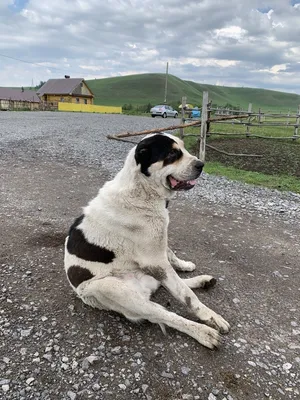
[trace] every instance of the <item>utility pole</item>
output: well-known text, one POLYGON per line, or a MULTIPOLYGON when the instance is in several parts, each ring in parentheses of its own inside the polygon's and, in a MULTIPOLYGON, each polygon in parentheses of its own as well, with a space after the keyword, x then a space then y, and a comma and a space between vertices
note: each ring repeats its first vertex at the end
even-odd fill
POLYGON ((168 63, 167 61, 166 72, 165 86, 165 90, 164 103, 167 103, 167 89, 168 73, 168 63))

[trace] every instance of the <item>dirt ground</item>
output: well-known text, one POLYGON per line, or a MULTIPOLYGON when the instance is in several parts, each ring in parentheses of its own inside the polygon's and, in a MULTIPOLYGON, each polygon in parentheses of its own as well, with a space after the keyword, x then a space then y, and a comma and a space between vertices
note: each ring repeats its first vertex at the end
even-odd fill
MULTIPOLYGON (((231 323, 232 329, 224 338, 219 350, 211 351, 201 346, 191 338, 169 328, 165 337, 159 327, 149 323, 133 324, 117 314, 95 310, 83 304, 75 295, 67 282, 63 268, 63 243, 70 225, 108 177, 109 173, 104 166, 87 166, 78 164, 68 159, 49 159, 43 154, 21 157, 5 150, 0 159, 1 192, 0 199, 0 399, 84 399, 211 400, 300 399, 300 326, 299 221, 288 221, 278 217, 210 203, 201 197, 196 203, 182 194, 170 204, 170 244, 181 258, 197 263, 196 272, 181 275, 186 277, 204 273, 212 274, 218 281, 217 286, 207 292, 195 290, 202 301, 219 313, 231 323)), ((153 300, 189 318, 193 317, 161 288, 153 300)))
POLYGON ((291 141, 274 140, 249 138, 217 139, 213 138, 212 141, 209 137, 208 143, 225 152, 236 154, 257 154, 264 157, 234 157, 223 154, 210 149, 207 150, 207 161, 218 161, 228 166, 233 166, 240 169, 251 171, 260 172, 271 175, 276 174, 285 174, 300 177, 300 147, 298 142, 290 140, 291 141))
MULTIPOLYGON (((115 370, 130 369, 128 361, 135 353, 141 352, 145 370, 140 379, 132 383, 133 390, 144 384, 149 386, 146 393, 153 399, 207 398, 211 394, 217 398, 249 399, 299 399, 299 343, 299 243, 296 228, 274 220, 242 214, 236 210, 212 209, 209 204, 199 204, 196 209, 180 200, 171 205, 170 241, 181 257, 195 261, 198 265, 197 272, 210 273, 220 279, 217 287, 207 293, 196 291, 203 301, 222 314, 232 324, 232 330, 218 351, 212 352, 202 347, 190 338, 171 330, 164 337, 158 327, 148 324, 134 325, 116 315, 91 309, 83 305, 75 296, 66 281, 63 269, 63 241, 71 221, 80 213, 80 209, 95 193, 106 177, 106 171, 57 163, 11 161, 7 159, 0 162, 0 171, 6 190, 1 192, 1 317, 2 321, 1 356, 10 360, 1 364, 0 378, 10 370, 9 379, 17 379, 10 390, 18 390, 29 375, 33 375, 35 388, 41 392, 46 388, 58 395, 49 398, 64 398, 74 383, 80 384, 81 378, 72 371, 58 368, 55 351, 50 361, 42 357, 49 342, 58 337, 60 357, 74 358, 78 349, 79 357, 91 355, 105 339, 99 334, 99 323, 111 348, 127 345, 128 352, 102 359, 100 364, 92 365, 93 375, 97 376, 104 364, 109 369, 111 363, 115 370), (38 373, 32 359, 41 357, 38 373), (31 335, 24 337, 19 333, 30 328, 31 335), (124 343, 124 331, 131 339, 124 343), (186 393, 195 397, 181 397, 186 393), (19 353, 25 347, 26 354, 19 353)), ((114 390, 112 395, 106 394, 105 399, 134 399, 137 395, 117 387, 121 380, 114 383, 103 377, 102 384, 107 381, 114 390)), ((185 311, 162 289, 157 296, 157 301, 186 315, 185 311)), ((32 398, 29 390, 24 398, 32 398)))

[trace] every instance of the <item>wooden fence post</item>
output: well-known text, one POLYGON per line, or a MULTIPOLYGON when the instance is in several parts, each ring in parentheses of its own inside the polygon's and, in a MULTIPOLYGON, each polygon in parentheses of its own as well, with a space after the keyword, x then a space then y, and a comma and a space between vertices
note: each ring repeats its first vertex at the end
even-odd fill
POLYGON ((297 126, 296 124, 294 134, 294 139, 298 139, 299 138, 298 133, 298 128, 300 121, 300 104, 298 107, 296 122, 297 126))
POLYGON ((211 99, 208 103, 207 108, 208 106, 207 113, 207 126, 206 137, 208 137, 211 135, 209 134, 210 128, 210 123, 209 121, 211 117, 211 111, 212 101, 211 99))
POLYGON ((259 114, 258 117, 258 123, 261 124, 261 108, 259 108, 258 113, 259 114))
POLYGON ((207 130, 208 110, 208 92, 204 90, 203 95, 202 105, 201 120, 201 129, 200 133, 199 152, 199 159, 203 162, 205 161, 205 157, 206 137, 207 130))
MULTIPOLYGON (((182 98, 181 107, 182 105, 181 110, 181 121, 183 125, 185 121, 184 114, 185 116, 185 110, 187 99, 186 95, 185 97, 184 95, 182 98)), ((180 138, 183 139, 184 137, 184 128, 180 128, 180 138)))
MULTIPOLYGON (((252 103, 249 103, 248 107, 248 111, 249 115, 248 122, 249 124, 251 123, 251 119, 252 107, 252 103)), ((250 125, 249 126, 247 123, 246 130, 246 137, 250 137, 250 125)))

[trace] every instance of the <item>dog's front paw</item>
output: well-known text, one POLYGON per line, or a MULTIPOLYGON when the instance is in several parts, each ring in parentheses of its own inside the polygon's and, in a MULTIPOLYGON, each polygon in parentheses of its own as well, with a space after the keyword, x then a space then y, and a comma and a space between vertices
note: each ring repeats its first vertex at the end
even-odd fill
POLYGON ((196 266, 193 262, 181 260, 180 261, 176 266, 176 269, 181 271, 190 272, 195 270, 196 266))
POLYGON ((222 317, 218 314, 212 311, 209 314, 208 318, 206 319, 201 318, 201 321, 210 326, 213 328, 217 329, 220 333, 225 334, 229 332, 230 328, 230 326, 228 322, 222 317))
POLYGON ((194 277, 193 276, 194 283, 193 288, 202 288, 206 290, 207 290, 215 286, 217 282, 217 281, 213 276, 209 275, 202 275, 194 277))
POLYGON ((211 349, 215 349, 218 348, 220 341, 220 336, 217 330, 216 330, 205 325, 200 325, 198 330, 197 335, 193 335, 198 342, 204 346, 211 349))

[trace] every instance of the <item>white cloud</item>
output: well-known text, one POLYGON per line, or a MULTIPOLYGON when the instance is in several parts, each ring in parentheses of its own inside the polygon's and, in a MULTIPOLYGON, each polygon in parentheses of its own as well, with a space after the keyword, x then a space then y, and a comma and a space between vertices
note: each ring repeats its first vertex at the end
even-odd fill
POLYGON ((276 74, 277 76, 280 72, 285 71, 286 71, 287 67, 287 64, 281 64, 279 65, 275 65, 268 69, 260 69, 256 71, 259 72, 266 72, 272 74, 276 74))
POLYGON ((240 40, 245 36, 246 32, 246 30, 238 26, 230 26, 220 29, 216 29, 215 31, 217 38, 230 38, 238 40, 240 40))
POLYGON ((80 76, 91 79, 100 77, 121 76, 135 73, 164 72, 167 60, 169 64, 169 72, 181 78, 202 82, 234 86, 273 87, 276 83, 269 77, 277 77, 276 88, 281 86, 283 90, 300 92, 300 84, 297 78, 299 71, 300 47, 298 39, 300 35, 299 13, 300 2, 292 6, 289 1, 275 0, 254 0, 250 3, 245 0, 233 0, 225 2, 190 0, 184 3, 180 0, 107 0, 99 5, 99 0, 28 0, 23 9, 13 8, 13 0, 0 0, 0 54, 30 62, 34 65, 24 63, 0 56, 0 86, 29 85, 33 79, 37 82, 53 77, 61 77, 65 75, 80 76))
POLYGON ((96 71, 100 71, 104 69, 103 67, 99 66, 92 66, 80 65, 79 67, 85 70, 96 71))

